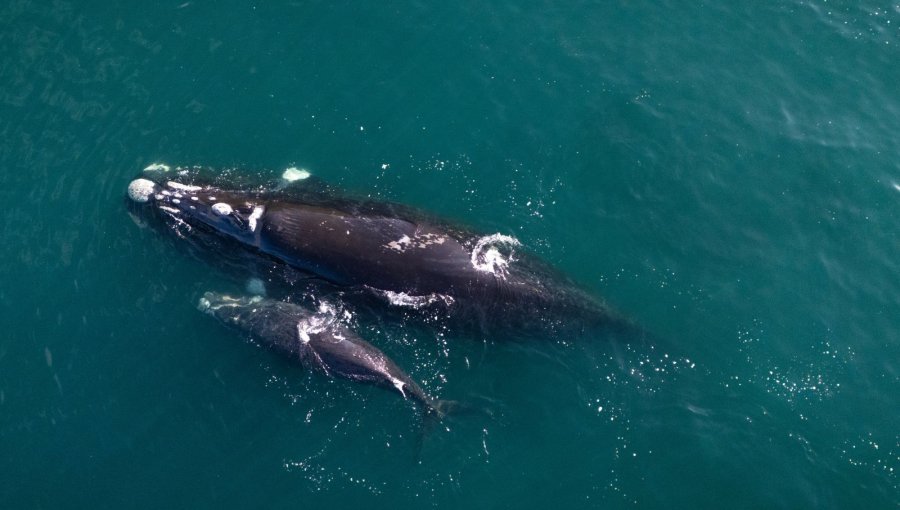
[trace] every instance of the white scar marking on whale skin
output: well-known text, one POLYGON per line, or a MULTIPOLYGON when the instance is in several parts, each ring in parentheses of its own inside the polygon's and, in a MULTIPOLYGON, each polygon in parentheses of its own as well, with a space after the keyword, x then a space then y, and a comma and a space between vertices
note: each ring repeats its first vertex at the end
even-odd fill
POLYGON ((441 235, 433 233, 425 233, 427 234, 417 235, 415 239, 417 247, 421 248, 425 248, 430 245, 437 244, 439 245, 444 243, 447 238, 441 235))
POLYGON ((249 227, 252 232, 255 232, 258 226, 258 221, 262 216, 266 208, 259 206, 254 208, 248 219, 249 227))
POLYGON ((167 186, 173 189, 188 192, 194 192, 202 190, 202 187, 199 186, 187 185, 173 181, 168 181, 167 186))
POLYGON ((396 241, 392 241, 385 246, 385 247, 400 253, 404 252, 412 243, 412 241, 409 236, 405 235, 396 241))
POLYGON ((431 245, 440 245, 447 241, 447 237, 434 233, 427 233, 423 234, 416 234, 411 239, 407 234, 396 240, 383 246, 399 253, 402 253, 410 248, 426 248, 431 245))

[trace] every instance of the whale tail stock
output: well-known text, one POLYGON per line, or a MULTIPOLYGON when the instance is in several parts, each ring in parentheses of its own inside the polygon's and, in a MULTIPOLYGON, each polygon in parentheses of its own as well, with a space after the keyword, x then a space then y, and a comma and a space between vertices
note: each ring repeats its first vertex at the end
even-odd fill
POLYGON ((430 398, 422 403, 421 424, 419 431, 416 437, 414 448, 414 461, 418 464, 422 464, 422 452, 424 445, 426 436, 429 436, 449 415, 456 415, 468 407, 458 401, 453 400, 431 399, 430 398))
POLYGON ((467 410, 470 410, 468 406, 456 400, 450 400, 432 399, 423 407, 425 420, 434 419, 441 421, 449 415, 458 415, 463 413, 467 410))

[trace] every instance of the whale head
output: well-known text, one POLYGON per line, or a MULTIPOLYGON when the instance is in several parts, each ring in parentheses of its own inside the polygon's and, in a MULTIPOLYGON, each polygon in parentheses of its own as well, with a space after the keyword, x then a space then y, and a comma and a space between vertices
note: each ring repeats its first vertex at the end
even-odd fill
POLYGON ((209 184, 197 184, 170 179, 144 175, 135 179, 128 185, 126 195, 131 211, 141 220, 156 220, 174 230, 179 236, 184 238, 208 235, 224 235, 250 245, 256 245, 266 209, 257 193, 225 190, 209 184))

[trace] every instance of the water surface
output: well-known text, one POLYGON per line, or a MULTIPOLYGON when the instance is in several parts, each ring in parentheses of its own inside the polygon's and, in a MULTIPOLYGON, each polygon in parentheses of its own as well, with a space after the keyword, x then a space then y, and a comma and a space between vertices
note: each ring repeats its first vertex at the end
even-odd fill
POLYGON ((0 188, 3 211, 0 250, 0 499, 10 507, 345 507, 594 508, 896 508, 900 503, 900 335, 900 92, 900 6, 885 2, 795 1, 687 5, 674 2, 478 2, 430 3, 270 2, 173 2, 136 6, 21 0, 0 6, 0 188), (449 336, 432 328, 388 321, 361 324, 362 331, 436 395, 490 406, 490 416, 458 416, 418 441, 421 425, 415 409, 386 392, 314 377, 254 348, 193 309, 203 290, 240 289, 240 275, 221 273, 131 222, 123 206, 124 187, 142 168, 155 162, 207 165, 272 175, 296 165, 356 193, 417 206, 488 233, 509 234, 655 333, 662 343, 617 348, 603 336, 554 337, 528 342, 449 336))

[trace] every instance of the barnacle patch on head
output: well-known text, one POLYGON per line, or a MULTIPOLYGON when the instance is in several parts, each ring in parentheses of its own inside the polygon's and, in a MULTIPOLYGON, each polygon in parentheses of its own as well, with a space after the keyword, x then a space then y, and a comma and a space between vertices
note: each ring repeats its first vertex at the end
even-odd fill
POLYGON ((283 171, 282 177, 285 181, 292 182, 299 180, 303 180, 308 178, 312 175, 306 170, 301 168, 291 167, 283 171))
POLYGON ((233 208, 229 204, 223 203, 215 203, 211 208, 214 213, 220 216, 226 216, 232 214, 233 208))
POLYGON ((139 203, 146 203, 154 193, 155 183, 147 179, 140 178, 132 181, 128 186, 127 193, 130 199, 139 203))

